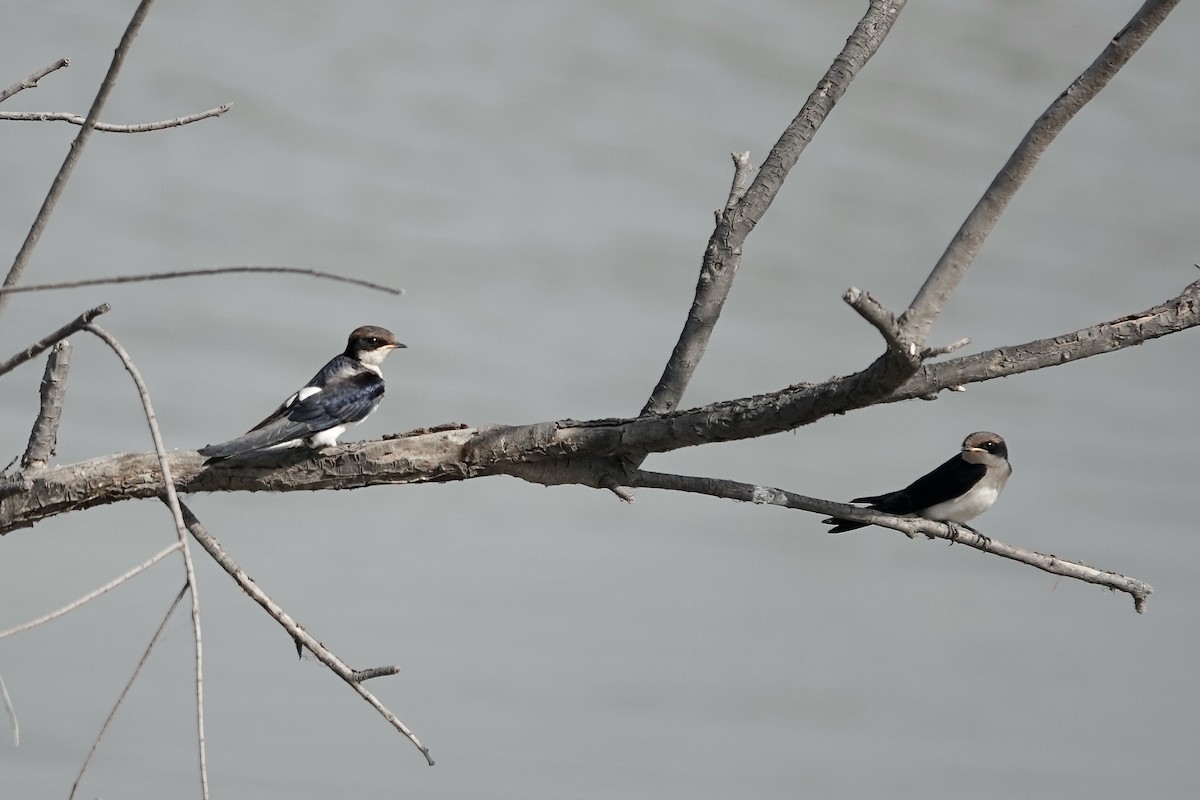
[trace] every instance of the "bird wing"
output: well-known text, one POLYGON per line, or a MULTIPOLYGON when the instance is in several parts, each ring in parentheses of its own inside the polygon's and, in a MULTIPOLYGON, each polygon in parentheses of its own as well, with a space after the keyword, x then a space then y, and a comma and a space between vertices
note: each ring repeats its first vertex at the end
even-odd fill
MULTIPOLYGON (((961 495, 966 492, 982 478, 987 469, 986 465, 965 462, 960 455, 956 455, 903 489, 880 495, 855 498, 851 502, 868 504, 871 508, 887 513, 899 515, 914 514, 944 501, 961 495)), ((869 523, 855 522, 829 517, 824 523, 834 525, 828 533, 840 533, 864 527, 869 523)))
POLYGON ((228 442, 207 446, 199 450, 199 454, 212 458, 222 458, 266 448, 292 441, 341 425, 361 421, 376 407, 384 392, 384 385, 374 373, 362 372, 324 387, 308 386, 291 396, 274 412, 244 435, 228 442))
POLYGON ((960 455, 956 455, 903 489, 895 492, 873 497, 857 498, 851 502, 868 503, 877 510, 899 515, 917 513, 937 504, 964 494, 981 479, 987 470, 986 465, 966 462, 960 455))

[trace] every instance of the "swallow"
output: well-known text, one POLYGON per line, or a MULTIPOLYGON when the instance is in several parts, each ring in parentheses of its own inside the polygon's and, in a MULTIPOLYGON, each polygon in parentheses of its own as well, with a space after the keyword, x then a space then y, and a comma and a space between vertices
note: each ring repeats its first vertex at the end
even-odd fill
POLYGON ((198 452, 212 461, 261 450, 307 445, 313 448, 331 447, 348 427, 362 421, 376 409, 382 398, 385 388, 380 365, 392 350, 406 347, 388 330, 375 326, 362 326, 351 332, 344 352, 334 357, 303 387, 286 399, 274 412, 244 435, 229 441, 202 447, 198 452))
MULTIPOLYGON (((985 512, 993 505, 1012 472, 1006 443, 1002 437, 994 433, 982 431, 973 433, 966 437, 959 453, 903 489, 880 495, 855 498, 852 503, 866 503, 871 509, 900 516, 917 516, 954 525, 960 524, 977 533, 965 523, 985 512)), ((827 517, 822 523, 833 525, 829 533, 840 533, 864 527, 871 524, 827 517)))

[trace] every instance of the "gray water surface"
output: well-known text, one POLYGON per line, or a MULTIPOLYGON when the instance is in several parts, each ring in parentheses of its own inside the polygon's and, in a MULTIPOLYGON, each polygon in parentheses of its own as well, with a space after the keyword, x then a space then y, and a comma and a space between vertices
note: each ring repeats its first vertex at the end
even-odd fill
MULTIPOLYGON (((315 660, 297 661, 290 639, 201 556, 208 756, 214 798, 437 797, 558 798, 1189 797, 1200 782, 1197 492, 1197 334, 1190 332, 1087 362, 973 386, 963 394, 860 411, 788 434, 651 457, 646 468, 752 481, 837 500, 896 488, 951 455, 966 432, 990 428, 1009 439, 1015 473, 1002 499, 977 525, 995 539, 1130 574, 1155 586, 1146 615, 1134 615, 1130 599, 975 552, 874 529, 830 538, 814 515, 643 490, 633 506, 584 487, 543 488, 508 479, 298 495, 202 495, 188 499, 207 526, 278 603, 355 667, 400 663, 403 672, 370 687, 432 748, 434 768, 315 660)), ((713 215, 727 194, 733 149, 762 159, 842 45, 866 4, 841 2, 215 2, 156 5, 140 35, 103 118, 133 124, 235 103, 226 117, 154 135, 94 135, 24 279, 28 283, 222 265, 275 264, 323 268, 405 288, 402 298, 302 278, 239 276, 16 296, 0 321, 3 358, 101 301, 114 307, 101 321, 133 354, 150 388, 168 447, 191 448, 241 433, 314 372, 359 324, 385 324, 410 346, 387 361, 388 398, 350 440, 454 420, 475 425, 635 415, 658 378, 685 316, 713 215)), ((694 406, 859 370, 881 352, 879 336, 839 299, 852 284, 900 311, 1025 130, 1130 17, 1138 2, 995 3, 915 2, 821 130, 745 248, 744 265, 684 404, 694 406)), ((1058 139, 995 230, 933 332, 937 344, 971 336, 968 353, 1064 333, 1156 305, 1196 278, 1200 127, 1196 6, 1185 5, 1058 139)), ((0 735, 0 798, 65 797, 95 733, 184 576, 172 560, 56 623, 0 643, 0 669, 21 719, 21 746, 0 735)), ((0 629, 60 606, 169 545, 175 536, 160 504, 146 501, 62 516, 0 539, 0 629)), ((190 628, 177 614, 80 787, 81 798, 197 797, 190 628)), ((67 55, 73 65, 3 105, 5 110, 86 111, 134 3, 8 2, 0 38, 0 86, 67 55)), ((151 447, 128 375, 97 340, 76 336, 58 463, 151 447)), ((0 253, 15 254, 76 129, 65 124, 4 123, 0 253)), ((0 380, 5 454, 21 453, 36 411, 40 361, 0 380)))

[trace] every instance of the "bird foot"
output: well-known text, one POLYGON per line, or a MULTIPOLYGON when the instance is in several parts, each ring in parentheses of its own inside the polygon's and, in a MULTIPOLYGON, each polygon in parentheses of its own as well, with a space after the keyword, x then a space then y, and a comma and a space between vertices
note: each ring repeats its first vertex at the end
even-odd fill
POLYGON ((963 529, 967 530, 979 537, 983 540, 985 550, 993 542, 990 538, 971 526, 964 523, 946 522, 950 532, 949 541, 949 545, 962 541, 960 537, 963 529))

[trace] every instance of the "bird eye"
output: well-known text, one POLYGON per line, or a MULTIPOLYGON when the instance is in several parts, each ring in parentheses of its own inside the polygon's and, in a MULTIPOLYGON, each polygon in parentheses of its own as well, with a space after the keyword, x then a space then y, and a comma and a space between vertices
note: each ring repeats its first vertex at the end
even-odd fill
POLYGON ((376 346, 380 344, 380 340, 376 337, 372 336, 373 337, 367 337, 366 341, 369 345, 376 346))

